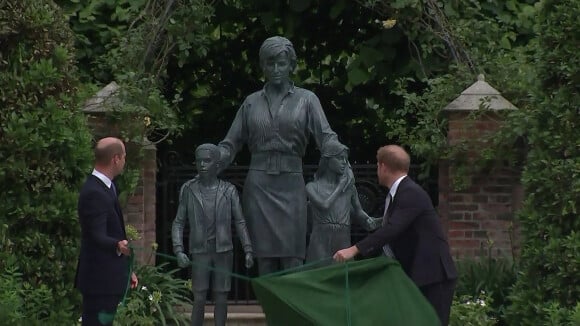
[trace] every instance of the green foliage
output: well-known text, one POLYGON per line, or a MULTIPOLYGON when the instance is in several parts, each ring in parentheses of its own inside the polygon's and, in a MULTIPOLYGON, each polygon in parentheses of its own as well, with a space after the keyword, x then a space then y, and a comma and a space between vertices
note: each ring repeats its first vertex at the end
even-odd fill
POLYGON ((465 325, 474 326, 491 326, 497 324, 497 320, 492 316, 492 307, 493 299, 489 297, 486 293, 482 291, 478 294, 474 295, 468 295, 456 296, 452 304, 449 325, 454 326, 461 326, 465 325))
POLYGON ((175 107, 180 101, 180 90, 167 87, 166 73, 168 62, 175 62, 180 66, 191 56, 204 56, 208 37, 206 30, 207 22, 212 13, 212 9, 204 0, 181 0, 175 1, 141 0, 137 1, 117 0, 66 1, 60 0, 60 4, 69 13, 71 25, 77 36, 78 59, 85 79, 90 82, 107 84, 114 80, 120 87, 114 98, 104 103, 110 113, 111 120, 122 126, 120 131, 122 138, 140 144, 145 137, 154 142, 159 142, 178 132, 183 126, 175 114, 175 107))
MULTIPOLYGON (((515 266, 512 261, 505 259, 494 258, 489 254, 486 258, 472 260, 468 259, 459 261, 458 266, 459 275, 458 282, 455 293, 456 298, 474 298, 484 293, 489 300, 484 300, 488 308, 486 313, 489 320, 502 323, 504 322, 504 313, 510 303, 508 299, 511 289, 516 280, 516 271, 515 266)), ((466 300, 458 299, 460 303, 466 300)))
POLYGON ((24 283, 17 296, 24 304, 22 312, 38 322, 57 323, 66 321, 72 312, 76 299, 72 284, 76 267, 77 253, 78 224, 76 216, 76 192, 90 164, 90 137, 84 117, 78 108, 79 92, 72 50, 72 35, 59 9, 51 1, 20 0, 1 2, 0 7, 0 94, 0 218, 0 239, 0 270, 12 268, 12 281, 24 283), (30 308, 29 303, 38 307, 30 308))
POLYGON ((70 321, 72 308, 73 304, 70 302, 70 298, 64 298, 64 302, 60 302, 56 306, 54 299, 65 294, 56 292, 55 289, 46 284, 34 285, 27 281, 25 276, 18 271, 18 267, 15 260, 13 256, 5 261, 5 268, 3 273, 0 277, 0 313, 4 325, 34 325, 58 324, 70 321))
POLYGON ((543 1, 538 20, 538 50, 535 60, 539 75, 538 84, 533 93, 534 106, 529 110, 526 120, 526 139, 529 149, 522 179, 526 194, 524 206, 519 214, 524 238, 521 265, 521 272, 511 297, 513 303, 508 315, 513 323, 554 325, 577 314, 580 295, 580 267, 579 263, 580 223, 578 212, 580 201, 580 144, 578 104, 580 100, 580 68, 577 50, 580 46, 577 31, 580 26, 577 17, 580 13, 580 4, 576 1, 549 1, 543 1))
POLYGON ((127 298, 126 305, 121 307, 116 314, 114 324, 121 326, 174 325, 187 325, 189 318, 179 309, 187 305, 191 305, 190 292, 190 287, 188 282, 173 276, 178 270, 167 271, 165 263, 158 266, 145 265, 137 267, 136 274, 138 275, 140 284, 137 290, 132 290, 127 298))
POLYGON ((580 303, 577 303, 576 306, 571 308, 561 307, 560 303, 556 302, 550 302, 545 305, 543 312, 546 316, 545 320, 543 325, 550 326, 575 326, 580 325, 580 303))
MULTIPOLYGON (((519 109, 524 110, 529 106, 528 95, 533 72, 529 63, 529 45, 533 43, 530 20, 521 20, 535 13, 535 7, 524 1, 488 1, 484 3, 473 1, 406 1, 358 1, 387 17, 394 17, 418 50, 414 57, 419 65, 426 66, 425 60, 433 60, 432 56, 451 59, 453 63, 442 73, 425 69, 425 73, 416 77, 408 76, 398 79, 391 92, 402 99, 402 103, 397 105, 391 115, 386 115, 387 136, 408 147, 423 165, 422 177, 429 175, 431 168, 446 159, 455 172, 453 181, 455 189, 466 189, 470 184, 470 175, 484 168, 491 168, 499 156, 514 165, 520 153, 514 150, 514 139, 522 136, 523 130, 508 127, 499 135, 481 135, 476 142, 449 143, 447 136, 448 123, 446 113, 441 110, 474 82, 477 74, 483 73, 487 81, 495 87, 519 109), (509 42, 509 46, 502 46, 497 35, 504 35, 509 42), (413 15, 405 15, 401 7, 414 11, 413 15), (516 130, 521 132, 514 136, 516 130)), ((475 121, 486 114, 486 103, 482 103, 479 112, 474 112, 468 119, 475 121)), ((498 117, 509 121, 513 119, 509 114, 503 114, 498 117)))

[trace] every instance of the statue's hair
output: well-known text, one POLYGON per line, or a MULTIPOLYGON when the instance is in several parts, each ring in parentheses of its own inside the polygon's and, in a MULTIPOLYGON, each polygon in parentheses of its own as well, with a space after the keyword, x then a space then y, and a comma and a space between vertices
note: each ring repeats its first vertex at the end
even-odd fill
POLYGON ((348 156, 349 151, 348 147, 337 141, 335 142, 330 142, 325 145, 323 150, 321 153, 321 157, 319 161, 318 168, 315 174, 314 179, 318 179, 327 171, 329 166, 329 162, 331 158, 336 157, 344 153, 348 156))
POLYGON ((323 157, 328 157, 328 158, 337 156, 338 155, 345 151, 348 153, 349 149, 347 146, 337 141, 334 141, 326 143, 321 153, 322 158, 323 157))
POLYGON ((263 67, 266 60, 279 54, 283 52, 286 53, 291 64, 292 70, 296 67, 297 57, 292 43, 287 38, 279 36, 274 36, 265 40, 262 44, 259 51, 259 55, 260 65, 263 67))
POLYGON ((219 147, 214 144, 209 143, 205 143, 200 145, 196 148, 195 152, 196 156, 197 154, 200 150, 209 150, 211 154, 213 159, 219 161, 220 157, 220 152, 219 147))

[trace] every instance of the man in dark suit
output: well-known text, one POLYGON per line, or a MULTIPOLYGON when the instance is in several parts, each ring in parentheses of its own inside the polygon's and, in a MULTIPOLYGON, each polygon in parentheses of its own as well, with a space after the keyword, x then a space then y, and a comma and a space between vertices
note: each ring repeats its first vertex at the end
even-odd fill
POLYGON ((428 195, 423 189, 407 176, 410 164, 410 157, 403 148, 395 145, 387 145, 379 149, 377 153, 377 173, 380 184, 389 188, 386 204, 386 211, 382 227, 353 246, 339 251, 335 253, 334 259, 338 261, 344 261, 352 258, 358 254, 367 256, 382 249, 386 252, 390 249, 401 265, 406 274, 411 278, 435 309, 443 326, 448 324, 451 305, 457 277, 457 272, 452 258, 447 240, 437 214, 428 195))
MULTIPOLYGON (((115 187, 112 180, 123 171, 126 156, 125 147, 122 141, 116 138, 108 137, 98 141, 94 149, 95 165, 91 175, 86 180, 79 194, 78 207, 78 212, 81 229, 81 247, 75 283, 83 296, 82 313, 82 326, 104 325, 98 319, 98 313, 114 314, 128 284, 128 270, 130 251, 126 237, 124 222, 115 187)), ((134 272, 131 276, 131 287, 136 288, 138 281, 134 272)))

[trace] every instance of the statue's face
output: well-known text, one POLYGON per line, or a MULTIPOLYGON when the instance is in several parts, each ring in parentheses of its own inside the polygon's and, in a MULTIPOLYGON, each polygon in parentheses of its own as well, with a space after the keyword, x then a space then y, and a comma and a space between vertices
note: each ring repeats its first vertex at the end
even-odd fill
POLYGON ((213 157, 210 150, 200 149, 196 154, 196 164, 197 170, 200 176, 212 177, 217 176, 218 165, 218 161, 213 157))
POLYGON ((269 58, 263 63, 263 69, 266 80, 272 84, 277 85, 281 85, 289 81, 289 75, 292 69, 290 61, 286 52, 282 52, 277 55, 269 58))
POLYGON ((329 159, 329 169, 333 172, 339 174, 343 174, 348 165, 348 158, 346 152, 344 152, 339 155, 336 156, 329 159))

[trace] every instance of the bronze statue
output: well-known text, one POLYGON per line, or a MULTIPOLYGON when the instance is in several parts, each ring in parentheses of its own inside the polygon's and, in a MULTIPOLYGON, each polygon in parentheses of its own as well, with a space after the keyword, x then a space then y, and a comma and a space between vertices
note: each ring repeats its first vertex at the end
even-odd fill
POLYGON ((183 268, 190 266, 190 261, 184 250, 183 241, 183 233, 186 223, 190 225, 189 242, 189 251, 194 262, 192 269, 192 290, 194 294, 194 301, 190 325, 197 326, 203 325, 205 305, 211 274, 215 306, 214 314, 215 318, 215 325, 225 325, 227 317, 227 295, 231 287, 231 276, 225 272, 231 272, 233 264, 232 218, 245 253, 245 268, 251 268, 253 264, 252 246, 248 234, 237 191, 233 184, 217 179, 220 153, 218 147, 212 144, 204 144, 197 147, 195 154, 198 175, 184 184, 181 189, 178 210, 172 228, 173 249, 178 261, 179 266, 183 268))
POLYGON ((302 159, 311 136, 321 151, 329 144, 337 141, 337 137, 330 127, 317 96, 312 92, 294 85, 290 79, 290 75, 296 67, 296 55, 292 43, 284 37, 275 36, 264 40, 259 52, 260 64, 267 81, 263 89, 249 95, 241 105, 224 140, 218 144, 225 164, 223 169, 232 162, 236 154, 245 144, 251 153, 251 160, 248 174, 243 188, 243 207, 252 241, 260 275, 302 265, 305 256, 307 222, 305 185, 302 172, 302 159))
POLYGON ((378 227, 377 222, 365 212, 362 208, 354 182, 354 176, 348 162, 348 148, 340 143, 336 143, 326 148, 322 153, 319 165, 313 181, 306 184, 306 190, 309 202, 309 210, 312 223, 312 228, 307 255, 307 262, 315 262, 327 258, 331 258, 336 251, 351 245, 351 216, 355 218, 359 224, 369 231, 378 227))

